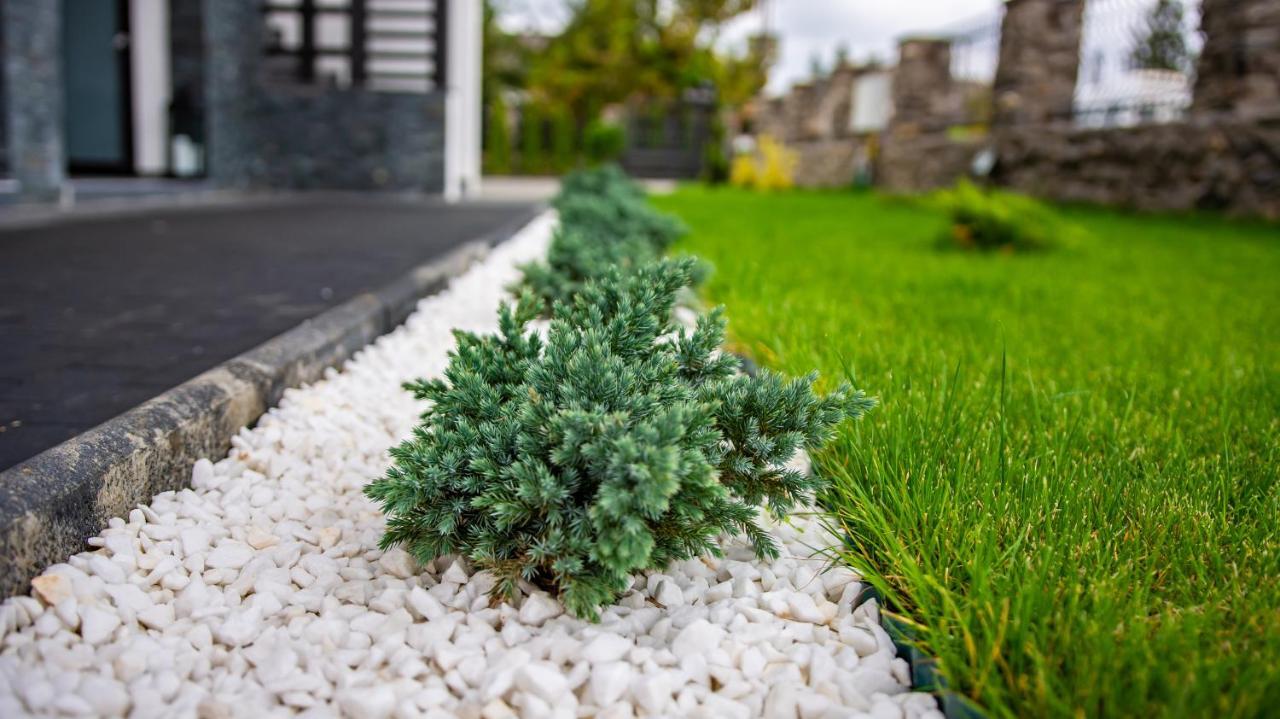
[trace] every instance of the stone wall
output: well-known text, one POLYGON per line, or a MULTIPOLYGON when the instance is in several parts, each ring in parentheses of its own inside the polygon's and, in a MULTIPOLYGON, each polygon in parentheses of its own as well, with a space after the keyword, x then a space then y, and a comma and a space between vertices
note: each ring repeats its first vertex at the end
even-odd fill
POLYGON ((1220 210, 1232 214, 1280 219, 1280 126, 1267 127, 1255 123, 1214 121, 1178 123, 1106 130, 1022 128, 1001 133, 999 144, 999 160, 993 179, 1000 185, 1026 193, 1055 200, 1126 206, 1143 210, 1178 211, 1194 209, 1220 210))
POLYGON ((1280 120, 1280 0, 1202 0, 1201 27, 1207 38, 1198 60, 1198 77, 1194 93, 1193 114, 1227 115, 1240 120, 1280 120))
POLYGON ((426 94, 375 92, 360 88, 337 90, 321 84, 303 84, 268 77, 263 60, 263 18, 255 2, 205 2, 204 13, 208 162, 210 178, 219 186, 243 188, 262 187, 307 189, 388 190, 439 192, 443 189, 444 105, 442 92, 426 94))
POLYGON ((914 135, 886 132, 876 164, 876 184, 891 193, 913 193, 926 192, 952 184, 959 178, 967 175, 975 157, 985 146, 981 140, 960 141, 950 138, 946 133, 938 132, 914 135))
POLYGON ((847 187, 853 184, 860 169, 870 163, 869 140, 845 139, 831 139, 792 143, 788 147, 796 153, 798 161, 794 180, 800 187, 847 187))
POLYGON ((1197 79, 1191 110, 1186 122, 1093 130, 1076 128, 1058 118, 1054 107, 1068 105, 1076 71, 1067 65, 1079 36, 1070 30, 1078 15, 1071 5, 1083 6, 1083 0, 1013 0, 1008 4, 997 81, 995 144, 998 160, 993 178, 1000 185, 1054 200, 1079 201, 1154 210, 1217 209, 1233 214, 1280 218, 1280 56, 1280 0, 1203 0, 1201 26, 1207 40, 1198 62, 1197 79), (1020 100, 1002 104, 1010 92, 1020 100))
POLYGON ((945 130, 949 125, 959 123, 963 115, 963 99, 955 90, 951 70, 951 41, 943 39, 929 39, 909 38, 899 42, 899 62, 894 74, 893 91, 894 114, 891 129, 914 134, 923 131, 945 130))
POLYGON ((993 124, 998 127, 1043 124, 1070 120, 1078 69, 1085 0, 1009 0, 1005 6, 997 70, 993 85, 994 107, 993 124))

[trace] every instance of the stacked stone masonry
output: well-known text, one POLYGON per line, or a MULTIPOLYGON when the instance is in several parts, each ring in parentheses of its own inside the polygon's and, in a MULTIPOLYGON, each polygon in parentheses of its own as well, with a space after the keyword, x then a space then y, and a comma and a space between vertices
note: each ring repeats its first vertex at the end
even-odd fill
POLYGON ((1036 128, 1012 129, 1002 132, 998 140, 999 163, 995 178, 1000 185, 1026 193, 1061 201, 1094 203, 1157 211, 1211 210, 1280 220, 1280 126, 1268 127, 1252 123, 1217 121, 1208 123, 1188 122, 1105 130, 1062 128, 1046 131, 1036 128))
POLYGON ((849 79, 840 76, 804 85, 786 97, 768 103, 756 129, 781 138, 799 152, 798 185, 846 185, 855 167, 875 154, 876 184, 890 192, 921 192, 945 186, 969 174, 979 153, 992 152, 997 161, 989 179, 999 185, 1051 199, 1170 211, 1213 209, 1233 214, 1280 218, 1280 0, 1201 0, 1205 46, 1200 56, 1191 109, 1185 122, 1094 130, 1074 126, 1072 112, 1086 0, 1010 0, 1005 6, 997 72, 990 89, 952 78, 950 41, 943 39, 913 38, 901 41, 899 66, 893 71, 893 121, 876 139, 840 132, 849 123, 849 79), (990 129, 986 134, 954 131, 986 123, 974 107, 986 102, 990 129))

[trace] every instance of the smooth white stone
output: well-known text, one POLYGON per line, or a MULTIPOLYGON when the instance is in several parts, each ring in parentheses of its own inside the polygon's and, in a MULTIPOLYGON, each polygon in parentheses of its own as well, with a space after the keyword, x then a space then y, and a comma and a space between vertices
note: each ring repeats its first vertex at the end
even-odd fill
POLYGON ((276 545, 280 542, 278 537, 255 526, 250 529, 246 536, 246 541, 250 547, 256 550, 262 550, 276 545))
POLYGON ((635 672, 630 665, 621 661, 612 661, 592 667, 589 680, 589 695, 593 703, 598 707, 608 707, 622 697, 631 684, 635 672))
POLYGON ((218 569, 239 569, 245 566, 254 556, 254 550, 246 544, 236 541, 228 541, 220 544, 213 549, 206 558, 206 565, 211 568, 218 569))
POLYGON ((500 699, 495 698, 486 704, 482 709, 480 715, 482 719, 518 719, 518 715, 512 710, 510 706, 500 699))
POLYGON ((344 690, 338 693, 336 697, 338 707, 342 710, 343 714, 354 719, 386 719, 391 716, 395 708, 396 698, 394 691, 388 686, 381 685, 364 688, 353 688, 344 690))
POLYGON ((157 630, 163 630, 173 624, 175 617, 175 613, 173 605, 169 604, 159 604, 152 607, 139 613, 137 618, 140 623, 149 628, 157 630))
POLYGON ((384 553, 379 562, 379 566, 389 574, 402 579, 412 576, 416 571, 416 564, 411 555, 402 549, 394 548, 384 553))
POLYGON ((725 629, 710 623, 704 619, 697 619, 679 632, 671 645, 671 651, 676 657, 680 658, 697 653, 704 653, 717 648, 726 635, 725 629))
POLYGON ((661 605, 668 608, 679 606, 685 604, 685 598, 683 592, 673 579, 663 579, 658 585, 654 598, 661 605))
POLYGON ((632 684, 632 694, 638 705, 650 714, 661 715, 670 703, 672 696, 672 689, 668 678, 665 673, 658 674, 657 673, 638 677, 632 684))
POLYGON ((623 658, 632 648, 633 642, 615 634, 603 633, 588 642, 580 650, 580 656, 587 661, 594 664, 599 663, 614 662, 623 658))
POLYGON ((440 601, 421 587, 414 587, 409 593, 407 599, 410 607, 422 618, 430 621, 444 616, 449 612, 440 601))
POLYGON ((80 632, 83 639, 90 644, 99 644, 109 638, 114 631, 121 623, 120 617, 116 614, 96 606, 81 606, 80 611, 80 632))
POLYGON ((232 647, 238 647, 251 643, 257 636, 261 623, 261 615, 255 608, 231 613, 218 626, 214 632, 214 636, 222 643, 232 647))
POLYGON ((192 472, 191 483, 192 487, 199 489, 205 488, 211 486, 214 475, 214 470, 212 462, 204 457, 195 462, 192 472))
POLYGON ((555 665, 548 662, 530 662, 518 670, 516 676, 516 685, 522 691, 533 695, 549 703, 561 698, 568 690, 568 685, 565 677, 555 665))
POLYGON ((78 691, 79 695, 90 705, 93 712, 99 715, 110 716, 123 716, 127 711, 130 704, 129 694, 123 684, 113 679, 96 675, 89 675, 82 680, 78 691))
POLYGON ((90 571, 109 584, 123 584, 126 580, 126 573, 122 566, 101 554, 93 554, 88 559, 90 571))
POLYGON ((564 611, 562 606, 546 594, 541 592, 535 592, 524 599, 519 611, 519 621, 526 626, 539 626, 548 620, 560 616, 564 611))

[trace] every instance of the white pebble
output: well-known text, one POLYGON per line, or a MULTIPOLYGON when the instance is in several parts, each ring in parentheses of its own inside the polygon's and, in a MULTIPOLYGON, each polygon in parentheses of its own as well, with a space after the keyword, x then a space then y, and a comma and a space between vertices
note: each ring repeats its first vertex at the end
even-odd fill
POLYGON ((252 548, 238 541, 227 541, 217 546, 211 551, 206 559, 206 565, 211 568, 239 569, 245 566, 255 556, 252 548))
POLYGON ((122 624, 119 615, 96 606, 89 605, 80 608, 80 632, 85 641, 91 644, 99 644, 109 638, 114 630, 122 624))
POLYGON ((563 607, 557 602, 544 593, 540 592, 535 592, 525 598, 519 611, 519 621, 523 624, 529 626, 539 626, 549 619, 559 616, 563 613, 563 607))

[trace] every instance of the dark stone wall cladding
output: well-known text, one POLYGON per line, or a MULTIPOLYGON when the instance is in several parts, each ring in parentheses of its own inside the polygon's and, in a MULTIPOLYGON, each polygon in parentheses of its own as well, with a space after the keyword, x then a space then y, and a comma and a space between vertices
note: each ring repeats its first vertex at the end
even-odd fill
POLYGON ((310 92, 308 88, 266 86, 261 90, 255 121, 257 154, 246 178, 250 184, 303 189, 370 189, 440 191, 443 177, 443 100, 441 94, 379 93, 355 90, 310 92))
POLYGON ((203 114, 205 109, 204 84, 205 80, 204 65, 205 49, 202 16, 203 0, 170 0, 169 9, 171 80, 174 107, 172 131, 176 134, 185 134, 203 142, 204 136, 203 114))
POLYGON ((206 2, 202 11, 207 52, 205 64, 209 171, 216 185, 241 188, 264 187, 299 189, 389 190, 438 192, 443 189, 444 106, 442 93, 392 93, 299 84, 267 79, 263 55, 263 19, 256 2, 206 2))

